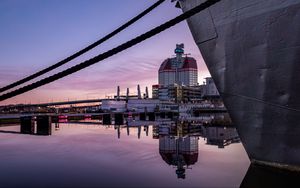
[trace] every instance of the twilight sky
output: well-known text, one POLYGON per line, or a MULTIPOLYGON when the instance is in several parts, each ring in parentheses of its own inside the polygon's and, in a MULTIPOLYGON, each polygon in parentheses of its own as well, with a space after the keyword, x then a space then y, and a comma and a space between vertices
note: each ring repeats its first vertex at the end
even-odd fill
MULTIPOLYGON (((62 0, 0 0, 0 87, 20 79, 59 61, 106 35, 154 3, 155 0, 62 0)), ((173 55, 176 43, 185 43, 185 53, 189 53, 198 61, 199 83, 202 83, 204 77, 210 76, 185 21, 165 31, 127 50, 69 76, 16 97, 0 102, 0 105, 15 103, 34 103, 81 99, 102 98, 108 95, 113 95, 116 91, 116 87, 119 85, 123 94, 128 86, 132 94, 136 92, 136 85, 140 83, 142 91, 147 85, 151 91, 151 85, 158 83, 158 68, 163 60, 173 55)), ((51 75, 108 50, 149 30, 180 14, 181 10, 174 7, 173 3, 166 1, 156 9, 132 26, 88 53, 62 67, 34 80, 51 75)))

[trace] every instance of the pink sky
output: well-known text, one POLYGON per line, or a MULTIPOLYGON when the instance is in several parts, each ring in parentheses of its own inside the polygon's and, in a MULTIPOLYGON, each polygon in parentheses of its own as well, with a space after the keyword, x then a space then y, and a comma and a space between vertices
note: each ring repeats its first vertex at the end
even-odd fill
MULTIPOLYGON (((59 15, 59 19, 50 14, 56 9, 55 4, 49 11, 50 16, 44 11, 41 13, 30 7, 35 14, 41 17, 39 19, 33 16, 29 16, 28 20, 20 17, 28 10, 23 8, 17 3, 6 2, 8 8, 15 8, 18 13, 5 12, 0 13, 4 15, 0 21, 4 27, 4 31, 0 32, 0 40, 6 42, 0 46, 0 86, 4 86, 12 82, 22 78, 50 65, 68 56, 81 48, 103 36, 154 2, 152 1, 142 3, 132 0, 126 0, 134 6, 133 11, 120 7, 115 7, 107 2, 107 9, 120 9, 117 15, 114 13, 114 19, 110 21, 98 19, 94 17, 111 17, 114 12, 108 11, 90 11, 93 5, 79 5, 89 10, 90 15, 86 14, 73 25, 69 19, 73 18, 76 14, 77 7, 69 7, 69 15, 59 15), (56 28, 52 32, 50 28, 56 28)), ((176 43, 185 43, 185 53, 189 53, 197 60, 199 75, 198 81, 201 83, 205 77, 209 76, 206 66, 187 26, 186 22, 179 24, 164 32, 148 40, 114 56, 85 69, 79 72, 34 90, 4 101, 0 102, 0 105, 20 103, 35 103, 81 99, 102 98, 106 96, 115 94, 118 84, 121 88, 121 92, 125 92, 128 86, 134 94, 138 83, 143 91, 147 85, 151 92, 151 85, 158 83, 158 68, 163 60, 174 55, 174 50, 176 43)), ((180 14, 180 10, 175 8, 170 2, 166 2, 152 13, 128 29, 123 33, 67 65, 46 75, 50 75, 96 55, 122 43, 180 14)), ((48 9, 44 5, 39 5, 39 11, 41 8, 48 9)), ((60 6, 68 6, 67 2, 60 6)), ((118 2, 114 0, 110 3, 118 2)), ((52 5, 51 1, 46 1, 52 5)), ((35 2, 34 6, 38 6, 35 2)), ((59 2, 54 1, 54 4, 59 2)))

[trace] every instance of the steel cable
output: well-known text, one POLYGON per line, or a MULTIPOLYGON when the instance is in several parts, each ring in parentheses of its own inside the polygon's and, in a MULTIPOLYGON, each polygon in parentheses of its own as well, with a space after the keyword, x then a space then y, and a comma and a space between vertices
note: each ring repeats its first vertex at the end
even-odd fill
POLYGON ((159 33, 175 25, 188 18, 213 5, 222 0, 207 0, 207 1, 195 7, 176 17, 157 27, 143 34, 112 49, 96 56, 79 64, 51 76, 23 87, 2 95, 0 97, 0 102, 7 99, 18 95, 34 89, 59 79, 76 72, 96 63, 114 55, 131 47, 149 38, 154 36, 159 33))
POLYGON ((125 29, 140 19, 164 2, 166 0, 159 0, 138 15, 133 18, 112 32, 95 42, 91 44, 85 48, 66 58, 57 63, 50 66, 33 74, 15 82, 8 85, 4 87, 0 88, 0 93, 8 90, 22 84, 40 76, 63 65, 78 57, 92 49, 101 44, 112 37, 125 29))

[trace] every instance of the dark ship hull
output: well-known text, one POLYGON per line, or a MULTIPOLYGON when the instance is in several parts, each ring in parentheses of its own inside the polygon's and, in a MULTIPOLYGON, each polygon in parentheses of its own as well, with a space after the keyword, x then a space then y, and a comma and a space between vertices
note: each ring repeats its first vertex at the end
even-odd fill
MULTIPOLYGON (((194 39, 199 48, 233 121, 236 125, 239 134, 249 158, 253 161, 257 161, 265 164, 299 169, 300 165, 300 0, 224 0, 187 20, 194 39)), ((184 12, 206 0, 178 0, 184 12)))

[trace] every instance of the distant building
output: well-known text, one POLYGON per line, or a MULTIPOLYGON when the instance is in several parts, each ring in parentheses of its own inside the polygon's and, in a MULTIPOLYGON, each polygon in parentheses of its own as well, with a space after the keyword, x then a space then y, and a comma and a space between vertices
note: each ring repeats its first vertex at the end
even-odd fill
POLYGON ((155 99, 159 99, 159 84, 155 84, 157 85, 152 85, 152 98, 155 99))
POLYGON ((191 102, 203 99, 215 100, 221 98, 212 78, 210 77, 205 78, 206 80, 203 85, 198 85, 198 76, 197 63, 195 59, 191 57, 184 56, 183 44, 177 44, 175 51, 176 57, 166 59, 162 63, 160 67, 158 72, 158 76, 159 84, 152 86, 152 99, 158 99, 162 101, 172 101, 178 103, 182 103, 191 102))
POLYGON ((141 112, 154 112, 156 108, 160 105, 160 101, 155 99, 129 99, 127 105, 127 109, 128 111, 141 112))
POLYGON ((176 57, 167 59, 163 61, 160 67, 158 72, 158 76, 159 84, 152 86, 152 98, 167 101, 183 102, 187 102, 192 100, 201 98, 201 89, 198 84, 198 76, 197 63, 195 59, 191 57, 184 56, 183 44, 177 44, 175 51, 176 57))
POLYGON ((205 84, 201 85, 203 86, 203 96, 212 97, 219 97, 220 95, 212 78, 211 77, 207 77, 206 79, 205 77, 206 81, 205 84))
POLYGON ((163 86, 159 86, 158 91, 158 92, 154 94, 158 96, 154 96, 161 100, 169 101, 182 102, 189 102, 200 99, 202 95, 201 87, 197 86, 188 86, 173 84, 175 85, 163 86))
POLYGON ((174 84, 190 86, 194 86, 198 84, 198 78, 197 63, 195 59, 191 57, 186 57, 188 56, 183 57, 184 53, 184 44, 177 44, 176 47, 175 51, 176 57, 172 58, 169 58, 163 61, 160 67, 158 72, 159 76, 159 85, 164 86, 174 85, 174 84))
POLYGON ((125 112, 126 110, 126 101, 120 101, 108 99, 104 100, 102 100, 101 109, 101 110, 106 111, 121 112, 125 112))

